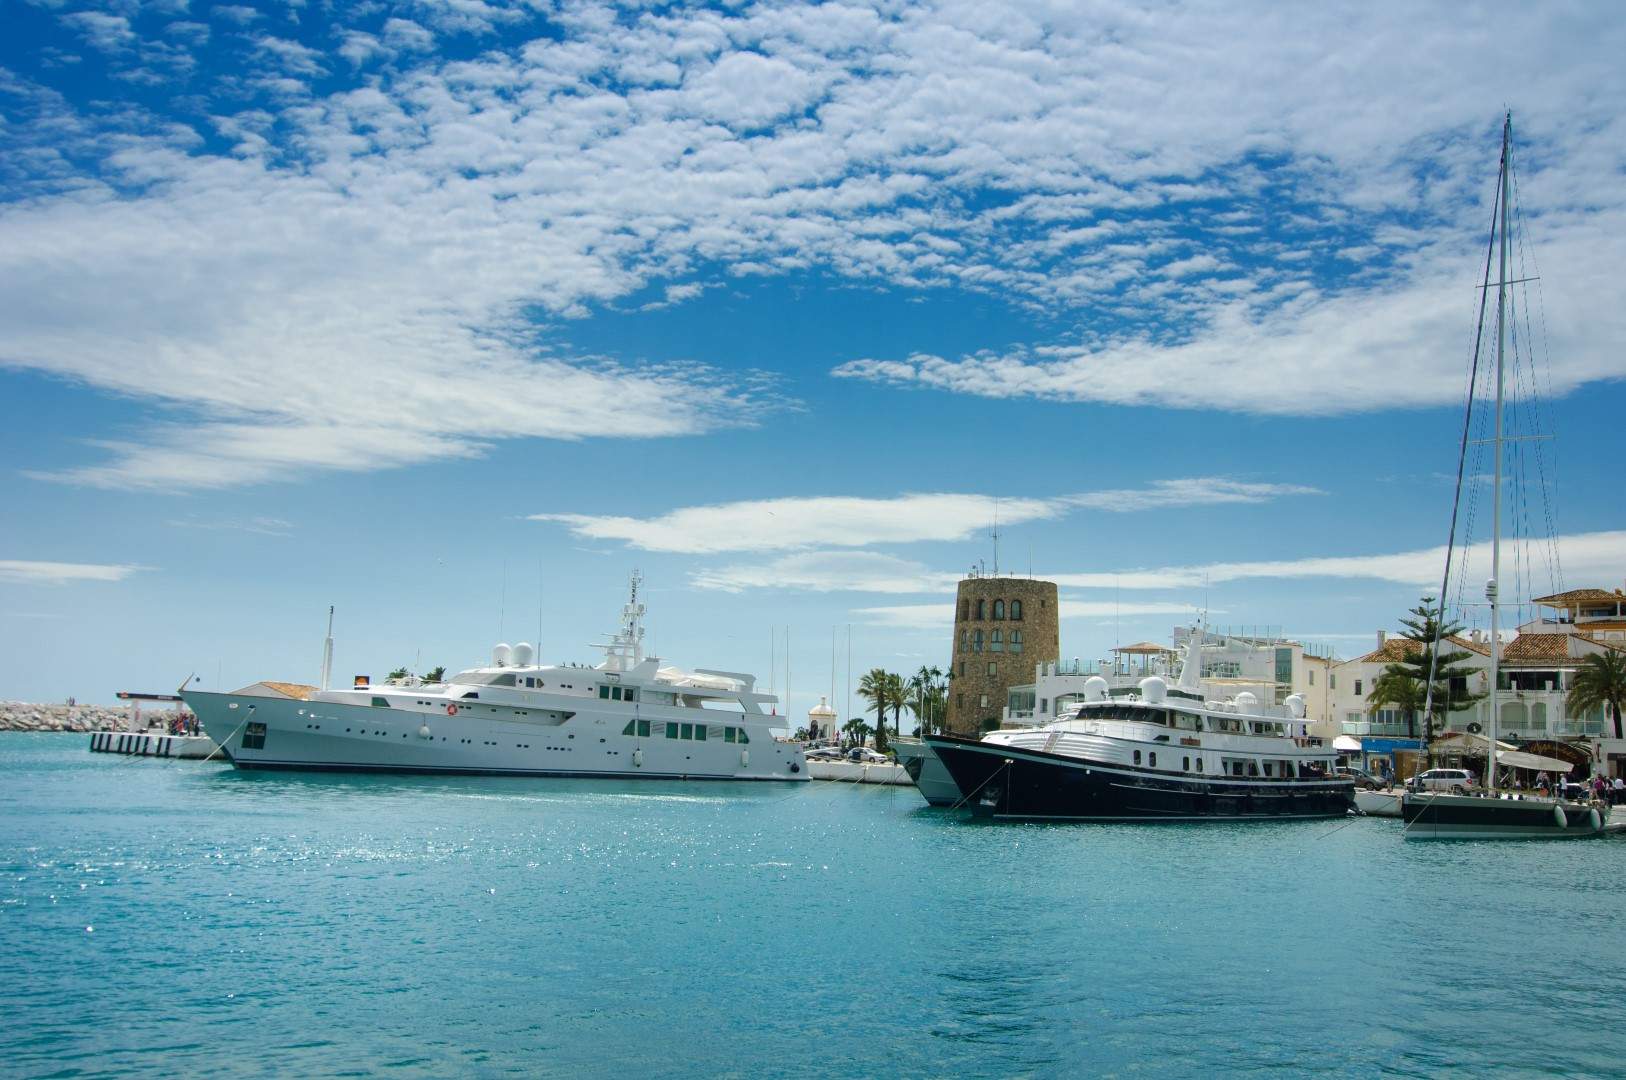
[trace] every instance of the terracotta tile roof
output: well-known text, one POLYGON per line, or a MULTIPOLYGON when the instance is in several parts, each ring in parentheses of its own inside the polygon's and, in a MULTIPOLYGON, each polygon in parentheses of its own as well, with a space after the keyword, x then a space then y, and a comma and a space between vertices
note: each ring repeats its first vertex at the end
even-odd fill
MULTIPOLYGON (((1421 644, 1411 639, 1403 637, 1388 638, 1381 647, 1361 657, 1357 658, 1356 662, 1373 663, 1398 663, 1408 659, 1421 651, 1421 644)), ((1460 649, 1487 656, 1489 651, 1487 645, 1479 644, 1457 636, 1453 636, 1447 639, 1448 643, 1460 649)))
POLYGON ((1539 660, 1568 659, 1570 655, 1569 634, 1543 634, 1521 634, 1507 644, 1502 653, 1502 659, 1508 662, 1539 660))
POLYGON ((1622 593, 1599 589, 1576 589, 1546 597, 1535 598, 1530 602, 1550 606, 1566 606, 1572 603, 1587 601, 1626 599, 1622 593))

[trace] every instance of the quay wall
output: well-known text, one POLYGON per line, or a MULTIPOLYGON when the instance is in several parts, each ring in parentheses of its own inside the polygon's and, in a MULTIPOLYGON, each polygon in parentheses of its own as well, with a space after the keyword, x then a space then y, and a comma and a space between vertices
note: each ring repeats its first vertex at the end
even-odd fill
MULTIPOLYGON (((131 709, 127 706, 107 706, 0 702, 0 731, 47 732, 88 732, 106 730, 128 730, 131 709)), ((174 710, 142 709, 141 716, 143 728, 155 724, 164 727, 176 714, 174 710)))

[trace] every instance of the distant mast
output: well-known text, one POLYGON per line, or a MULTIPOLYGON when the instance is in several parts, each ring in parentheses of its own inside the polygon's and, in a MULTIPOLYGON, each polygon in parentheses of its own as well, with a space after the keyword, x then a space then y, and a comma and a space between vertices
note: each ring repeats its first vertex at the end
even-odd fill
POLYGON ((333 649, 332 627, 333 623, 334 607, 330 605, 329 620, 324 645, 320 679, 320 688, 323 692, 329 689, 333 649))

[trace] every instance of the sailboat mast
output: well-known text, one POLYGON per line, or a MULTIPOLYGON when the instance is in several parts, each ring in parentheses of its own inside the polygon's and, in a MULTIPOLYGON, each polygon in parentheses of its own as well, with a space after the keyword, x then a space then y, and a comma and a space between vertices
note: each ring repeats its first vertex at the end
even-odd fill
POLYGON ((1486 787, 1494 792, 1496 784, 1496 758, 1499 712, 1498 692, 1499 678, 1499 584, 1503 450, 1504 370, 1508 268, 1508 233, 1510 221, 1510 163, 1511 117, 1507 112, 1504 121, 1500 185, 1501 214, 1497 322, 1497 356, 1495 386, 1495 436, 1494 440, 1492 569, 1486 590, 1490 608, 1490 712, 1486 787))

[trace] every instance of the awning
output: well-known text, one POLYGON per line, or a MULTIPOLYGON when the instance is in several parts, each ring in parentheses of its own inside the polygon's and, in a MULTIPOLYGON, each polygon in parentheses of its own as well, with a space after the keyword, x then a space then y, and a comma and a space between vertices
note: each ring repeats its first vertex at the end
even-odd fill
POLYGON ((1333 741, 1333 747, 1335 751, 1348 752, 1358 752, 1362 750, 1362 744, 1358 739, 1344 735, 1339 735, 1333 741))
POLYGON ((1514 750, 1505 750, 1498 753, 1497 757, 1500 764, 1517 768, 1555 772, 1561 775, 1568 774, 1573 767, 1572 763, 1560 759, 1514 750))

